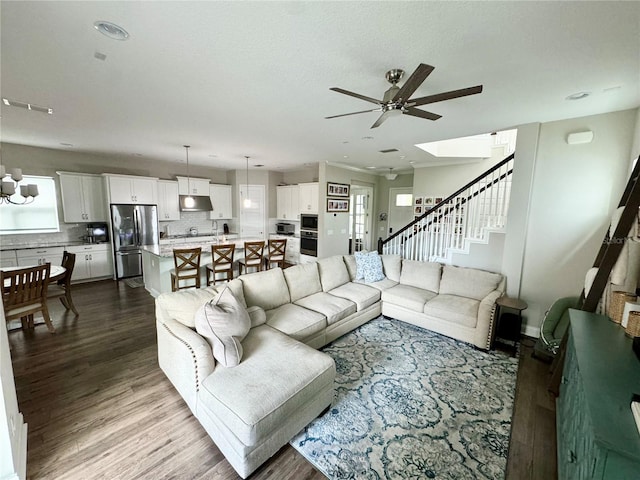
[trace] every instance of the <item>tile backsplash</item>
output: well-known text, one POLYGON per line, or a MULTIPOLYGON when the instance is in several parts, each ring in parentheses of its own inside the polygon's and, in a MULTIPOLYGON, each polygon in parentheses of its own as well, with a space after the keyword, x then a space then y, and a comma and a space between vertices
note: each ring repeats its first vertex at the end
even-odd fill
POLYGON ((36 233, 30 234, 24 234, 4 235, 0 236, 0 245, 2 248, 15 247, 44 246, 58 244, 63 244, 82 241, 86 233, 86 224, 70 224, 60 223, 60 232, 54 233, 49 232, 40 234, 36 233))
POLYGON ((209 219, 209 212, 181 212, 181 220, 170 222, 160 222, 160 232, 164 232, 167 236, 188 234, 190 229, 193 227, 197 228, 199 234, 211 234, 216 232, 215 228, 217 223, 218 232, 222 234, 223 228, 223 224, 226 223, 232 228, 232 220, 213 220, 209 219))

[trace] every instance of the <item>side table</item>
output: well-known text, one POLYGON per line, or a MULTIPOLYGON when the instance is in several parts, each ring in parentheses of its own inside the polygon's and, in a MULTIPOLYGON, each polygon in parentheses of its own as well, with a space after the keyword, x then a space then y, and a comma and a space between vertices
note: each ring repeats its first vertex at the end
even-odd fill
POLYGON ((517 351, 517 344, 520 340, 522 321, 522 311, 526 309, 528 305, 525 301, 507 296, 502 296, 496 300, 496 325, 492 334, 491 349, 496 342, 506 345, 512 346, 501 341, 502 340, 513 342, 513 350, 515 355, 517 351), (504 308, 513 312, 503 312, 504 308))

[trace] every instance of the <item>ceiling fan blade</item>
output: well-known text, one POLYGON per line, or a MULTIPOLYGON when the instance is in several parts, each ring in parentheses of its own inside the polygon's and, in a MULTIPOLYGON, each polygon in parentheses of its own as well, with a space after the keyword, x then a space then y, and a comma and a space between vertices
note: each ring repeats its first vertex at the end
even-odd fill
POLYGON ((413 107, 408 107, 404 112, 405 114, 431 120, 438 120, 442 116, 431 112, 424 111, 413 107))
POLYGON ((331 87, 330 90, 347 95, 376 104, 380 104, 383 103, 379 100, 369 97, 352 92, 336 87, 331 87))
POLYGON ((476 86, 432 95, 409 100, 409 103, 413 106, 419 106, 442 101, 476 94, 481 93, 483 89, 483 85, 478 85, 476 86))
POLYGON ((332 116, 324 117, 325 119, 329 119, 341 117, 358 114, 365 113, 373 112, 376 111, 380 111, 380 108, 376 108, 376 109, 367 110, 363 111, 355 112, 344 114, 336 115, 332 116))
POLYGON ((388 117, 390 113, 389 111, 386 111, 382 113, 382 114, 371 127, 371 129, 376 128, 382 124, 388 117))
POLYGON ((434 69, 434 67, 426 64, 420 64, 403 85, 393 98, 392 101, 395 101, 399 99, 408 100, 411 96, 424 81, 434 69))

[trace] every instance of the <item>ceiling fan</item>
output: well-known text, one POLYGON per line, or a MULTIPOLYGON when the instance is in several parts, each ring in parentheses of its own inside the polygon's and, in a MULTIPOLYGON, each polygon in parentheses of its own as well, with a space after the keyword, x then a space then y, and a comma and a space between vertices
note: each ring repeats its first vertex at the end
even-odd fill
POLYGON ((382 100, 377 99, 352 92, 336 87, 330 88, 330 90, 364 100, 379 105, 374 109, 326 117, 328 119, 376 111, 383 112, 371 128, 378 128, 389 116, 404 114, 426 119, 433 120, 441 119, 441 115, 422 110, 415 107, 451 99, 482 93, 482 85, 411 99, 411 95, 416 91, 434 69, 434 67, 426 64, 420 64, 407 80, 401 88, 397 84, 406 73, 401 69, 393 69, 388 71, 384 77, 393 85, 385 92, 382 100))

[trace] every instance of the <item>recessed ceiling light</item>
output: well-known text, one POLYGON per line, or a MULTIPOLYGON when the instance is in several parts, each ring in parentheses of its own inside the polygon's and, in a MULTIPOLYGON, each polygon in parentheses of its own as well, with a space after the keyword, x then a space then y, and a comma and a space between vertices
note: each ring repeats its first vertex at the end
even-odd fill
POLYGON ((94 28, 101 33, 109 38, 122 41, 127 40, 129 36, 128 32, 121 27, 111 22, 105 21, 95 21, 94 24, 94 28))
POLYGON ((363 139, 361 140, 372 140, 375 138, 371 136, 365 136, 361 138, 363 139))
POLYGON ((403 160, 404 159, 407 157, 404 155, 400 155, 400 157, 399 158, 403 160))
POLYGON ((61 142, 60 145, 63 146, 68 147, 72 147, 75 146, 71 143, 67 143, 61 142))
POLYGON ((409 164, 415 164, 415 161, 409 161, 409 164))
POLYGON ((262 164, 255 164, 254 167, 256 167, 261 168, 259 167, 264 167, 264 165, 262 164))
POLYGON ((134 156, 141 157, 144 155, 140 153, 134 153, 134 156))
POLYGON ((107 57, 107 55, 103 53, 96 51, 94 54, 94 58, 98 59, 99 60, 104 61, 107 57))
POLYGON ((348 142, 350 141, 344 141, 341 143, 346 144, 350 143, 348 142))
POLYGON ((578 100, 583 99, 589 96, 591 92, 581 91, 583 92, 578 92, 570 95, 566 97, 566 100, 578 100))
POLYGON ((209 154, 208 156, 211 158, 216 158, 219 156, 215 154, 209 154))
POLYGON ((366 169, 375 169, 378 167, 374 166, 367 166, 366 169))
POLYGON ((350 157, 348 155, 344 155, 343 158, 345 158, 345 159, 350 157))

